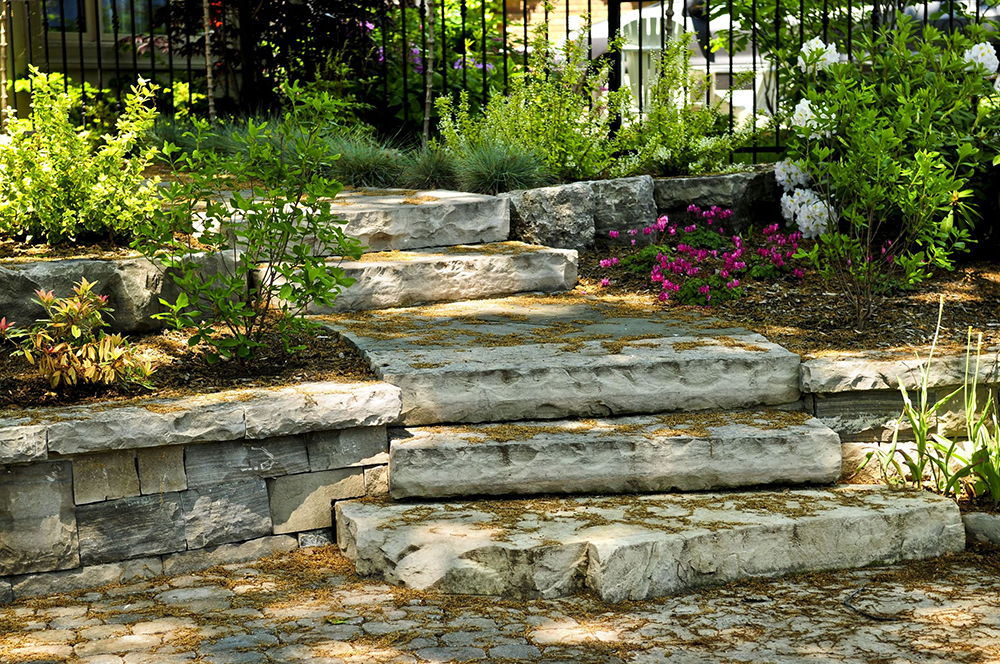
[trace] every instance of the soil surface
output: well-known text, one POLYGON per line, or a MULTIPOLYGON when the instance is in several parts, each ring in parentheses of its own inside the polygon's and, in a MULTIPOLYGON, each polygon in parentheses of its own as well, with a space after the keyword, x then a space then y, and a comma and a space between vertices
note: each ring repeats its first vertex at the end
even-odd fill
POLYGON ((994 549, 981 548, 930 561, 880 568, 752 580, 651 600, 608 605, 587 594, 558 600, 514 600, 493 597, 451 596, 395 587, 353 575, 353 566, 332 546, 296 550, 256 562, 227 565, 185 576, 158 576, 137 582, 20 601, 0 609, 0 661, 14 663, 42 661, 179 664, 190 661, 235 664, 415 664, 419 662, 574 662, 582 664, 837 663, 864 664, 914 662, 942 664, 995 662, 1000 654, 1000 557, 994 549))
MULTIPOLYGON (((945 301, 938 347, 947 352, 965 352, 970 326, 975 334, 982 333, 984 348, 1000 347, 1000 264, 980 262, 960 264, 954 272, 941 271, 911 291, 900 291, 877 299, 874 315, 865 329, 851 327, 852 314, 850 306, 821 275, 809 269, 802 280, 789 276, 777 281, 742 280, 745 297, 707 308, 658 303, 655 296, 660 292, 645 274, 633 274, 619 267, 601 268, 598 261, 611 256, 624 257, 630 251, 623 247, 606 247, 584 252, 580 258, 580 287, 590 293, 637 294, 647 297, 651 307, 669 307, 680 311, 697 309, 727 322, 753 330, 806 359, 868 350, 895 351, 912 358, 914 349, 925 348, 933 341, 941 297, 945 301), (603 277, 611 277, 611 285, 603 288, 600 284, 603 277)), ((753 243, 748 243, 751 253, 757 248, 753 243)))
POLYGON ((297 337, 294 345, 306 345, 305 349, 291 355, 285 352, 279 337, 275 334, 267 338, 254 363, 243 367, 232 361, 223 361, 210 366, 204 359, 204 347, 189 348, 186 342, 192 332, 172 331, 129 337, 140 357, 151 362, 154 369, 151 389, 138 386, 123 388, 80 386, 61 392, 53 391, 11 343, 0 343, 0 416, 15 415, 18 409, 27 407, 134 401, 151 398, 168 398, 213 393, 223 390, 281 386, 303 382, 324 381, 354 382, 376 380, 367 362, 333 333, 322 333, 314 337, 297 337))

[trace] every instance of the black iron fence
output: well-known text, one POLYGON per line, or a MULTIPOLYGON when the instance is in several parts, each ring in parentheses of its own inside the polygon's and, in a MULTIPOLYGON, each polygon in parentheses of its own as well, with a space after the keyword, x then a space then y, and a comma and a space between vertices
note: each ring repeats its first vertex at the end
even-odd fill
POLYGON ((387 131, 414 130, 423 116, 427 84, 439 95, 467 91, 475 104, 508 90, 513 76, 526 67, 534 34, 552 41, 582 39, 591 57, 613 60, 610 88, 629 87, 638 112, 645 109, 657 56, 671 39, 690 39, 693 66, 707 74, 706 101, 725 97, 731 128, 747 117, 773 112, 782 86, 780 70, 771 66, 772 56, 819 36, 851 57, 861 31, 870 33, 900 10, 949 30, 995 14, 988 5, 958 0, 914 4, 873 4, 852 0, 469 0, 0 0, 4 38, 0 40, 0 76, 9 106, 22 116, 30 105, 29 68, 64 76, 64 86, 77 92, 84 114, 118 102, 138 77, 153 79, 161 88, 160 103, 165 113, 205 113, 210 95, 221 113, 268 111, 278 103, 273 89, 282 78, 320 80, 368 107, 368 119, 387 131))

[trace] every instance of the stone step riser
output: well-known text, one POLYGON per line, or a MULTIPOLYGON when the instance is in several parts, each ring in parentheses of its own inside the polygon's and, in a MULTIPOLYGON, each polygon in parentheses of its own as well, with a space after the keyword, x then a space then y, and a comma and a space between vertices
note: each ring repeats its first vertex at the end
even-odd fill
MULTIPOLYGON (((502 297, 523 292, 557 292, 571 290, 577 282, 577 255, 575 251, 533 247, 511 244, 504 252, 504 245, 487 245, 485 250, 497 253, 476 253, 479 247, 460 247, 454 253, 430 251, 407 252, 390 259, 342 262, 339 267, 356 282, 341 292, 332 306, 311 306, 309 314, 322 314, 403 307, 420 304, 502 297)), ((256 275, 259 281, 268 277, 268 268, 261 268, 256 275)))
POLYGON ((445 428, 413 429, 397 433, 390 450, 390 490, 393 498, 438 498, 458 496, 603 493, 607 494, 704 490, 782 484, 832 483, 841 473, 841 447, 838 435, 814 419, 770 430, 765 420, 758 426, 737 423, 715 426, 697 435, 680 435, 655 417, 613 419, 584 425, 578 422, 526 423, 519 430, 522 440, 491 440, 491 431, 503 431, 490 426, 468 427, 464 431, 445 428))
POLYGON ((757 577, 853 568, 933 557, 964 549, 965 533, 956 503, 932 494, 892 492, 882 488, 856 486, 828 490, 558 499, 538 501, 486 501, 479 503, 337 504, 338 544, 363 576, 378 576, 395 585, 458 594, 483 594, 522 598, 555 598, 588 589, 606 602, 647 599, 689 589, 757 577))

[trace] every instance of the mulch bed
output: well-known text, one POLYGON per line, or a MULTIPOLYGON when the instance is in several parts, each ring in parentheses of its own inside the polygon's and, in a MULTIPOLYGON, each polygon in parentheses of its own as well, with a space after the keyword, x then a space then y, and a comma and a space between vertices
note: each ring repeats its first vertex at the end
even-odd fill
MULTIPOLYGON (((851 307, 834 289, 834 285, 809 269, 802 280, 788 276, 778 281, 758 282, 747 279, 742 282, 746 295, 742 298, 708 308, 661 304, 655 298, 659 291, 653 289, 647 275, 629 273, 619 267, 607 269, 599 267, 599 260, 615 255, 621 258, 629 252, 623 247, 599 247, 580 255, 580 285, 586 291, 610 294, 638 294, 648 296, 651 307, 676 307, 679 311, 697 309, 723 320, 760 333, 771 341, 808 358, 871 350, 898 352, 912 358, 914 349, 925 349, 933 340, 937 321, 940 297, 945 298, 939 346, 944 352, 965 352, 969 327, 983 334, 984 348, 1000 346, 1000 264, 980 261, 960 264, 954 272, 939 271, 934 277, 910 291, 902 291, 877 299, 873 317, 864 329, 853 328, 851 307), (613 280, 609 287, 601 287, 600 282, 606 276, 613 280)), ((749 241, 750 253, 756 249, 754 242, 749 241)))
POLYGON ((225 361, 210 365, 205 361, 201 348, 189 348, 187 342, 190 332, 172 330, 130 338, 140 354, 154 366, 152 378, 153 390, 141 387, 119 388, 79 386, 63 392, 54 392, 20 354, 12 355, 16 347, 0 341, 0 416, 15 416, 18 409, 29 407, 119 402, 123 404, 153 398, 169 398, 213 393, 229 389, 279 387, 303 382, 324 381, 352 382, 376 380, 367 363, 334 333, 322 333, 314 338, 300 337, 295 340, 306 345, 305 349, 292 355, 286 354, 277 334, 266 338, 266 346, 258 350, 258 356, 253 364, 241 368, 236 362, 225 361))

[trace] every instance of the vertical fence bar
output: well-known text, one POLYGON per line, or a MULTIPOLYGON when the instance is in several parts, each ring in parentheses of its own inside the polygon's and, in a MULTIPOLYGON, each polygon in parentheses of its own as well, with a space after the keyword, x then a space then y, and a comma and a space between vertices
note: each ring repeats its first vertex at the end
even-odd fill
POLYGON ((705 93, 706 97, 706 107, 711 106, 711 100, 713 85, 711 70, 711 35, 710 18, 711 14, 710 9, 710 0, 705 0, 703 14, 703 18, 705 22, 705 48, 706 70, 706 89, 705 93))
POLYGON ((98 94, 102 94, 104 87, 103 56, 101 39, 102 35, 101 17, 99 9, 95 17, 94 23, 95 29, 95 41, 96 61, 98 73, 98 94))
POLYGON ((120 55, 118 47, 120 27, 120 16, 118 10, 118 0, 111 0, 112 24, 113 41, 112 48, 114 54, 115 68, 115 84, 118 100, 119 107, 121 107, 123 98, 121 80, 121 76, 120 55))
POLYGON ((189 107, 193 102, 193 76, 191 36, 191 27, 187 22, 188 14, 185 12, 185 41, 186 63, 187 72, 188 94, 188 101, 189 107))
POLYGON ((448 88, 447 77, 449 66, 448 67, 447 46, 446 11, 445 6, 447 0, 440 0, 441 10, 441 51, 442 55, 439 68, 442 76, 442 89, 444 94, 448 94, 448 88))
POLYGON ((406 0, 400 0, 401 22, 401 57, 403 92, 402 98, 404 122, 409 122, 409 107, 408 102, 409 98, 408 75, 410 50, 407 35, 406 6, 406 0))
POLYGON ((427 95, 427 89, 429 84, 427 73, 428 58, 427 53, 427 0, 420 0, 419 12, 420 18, 422 56, 421 59, 422 74, 421 78, 423 82, 422 89, 423 93, 421 99, 426 99, 427 95))
POLYGON ((502 32, 503 54, 503 64, 504 92, 505 94, 509 93, 509 81, 508 58, 508 24, 506 6, 505 2, 501 0, 500 4, 500 8, 502 19, 502 32))
POLYGON ((48 0, 42 0, 41 7, 42 33, 43 49, 45 64, 45 70, 46 74, 51 73, 50 49, 49 44, 49 19, 48 0))
POLYGON ((380 7, 381 36, 382 40, 381 55, 382 73, 385 103, 388 105, 389 101, 389 70, 388 59, 389 59, 387 34, 388 30, 388 10, 386 5, 383 3, 380 7))
MULTIPOLYGON (((167 18, 166 22, 167 44, 167 61, 168 73, 167 73, 170 91, 169 96, 169 112, 172 117, 176 112, 174 63, 173 56, 173 19, 171 0, 166 0, 165 14, 167 18)), ((228 82, 227 84, 227 95, 228 93, 228 82)))
POLYGON ((805 25, 806 19, 806 11, 805 0, 800 0, 800 11, 799 34, 799 46, 800 51, 805 41, 804 36, 805 25))
POLYGON ((642 114, 644 109, 643 88, 643 32, 644 30, 642 12, 643 6, 643 0, 639 0, 638 5, 638 37, 637 41, 638 49, 638 95, 639 113, 642 114))
POLYGON ((150 73, 150 80, 155 83, 156 79, 156 48, 155 37, 153 27, 154 8, 153 4, 153 0, 148 0, 148 21, 149 43, 148 41, 151 72, 150 73))
POLYGON ((847 0, 847 23, 846 46, 847 56, 849 61, 853 61, 853 42, 852 38, 853 24, 853 0, 847 0))
POLYGON ((588 53, 588 60, 593 61, 593 31, 592 8, 592 0, 587 0, 587 13, 588 31, 587 35, 588 53))
MULTIPOLYGON (((77 19, 76 19, 78 39, 78 46, 80 61, 80 75, 82 116, 85 124, 86 122, 87 110, 86 75, 85 67, 84 32, 86 27, 82 0, 76 0, 77 12, 77 19)), ((68 79, 68 71, 65 72, 68 79)))
POLYGON ((138 56, 136 40, 137 30, 135 11, 135 0, 129 0, 130 20, 130 42, 132 49, 133 78, 138 77, 138 56))
POLYGON ((949 0, 949 33, 954 33, 954 0, 949 0))
POLYGON ((487 33, 487 0, 481 0, 482 4, 482 19, 481 23, 482 35, 482 59, 481 63, 483 84, 482 98, 483 108, 487 105, 489 91, 488 76, 487 33))
POLYGON ((68 60, 66 30, 65 7, 65 0, 58 0, 59 4, 60 24, 60 35, 62 55, 62 71, 64 78, 64 91, 68 92, 68 60))
MULTIPOLYGON (((15 47, 13 39, 14 32, 13 13, 11 0, 4 0, 6 11, 7 22, 5 40, 7 45, 5 57, 9 56, 11 63, 16 62, 15 47)), ((14 93, 9 100, 5 88, 4 93, 4 100, 13 108, 13 112, 16 114, 17 105, 16 94, 17 70, 12 66, 7 77, 14 93)), ((6 106, 2 109, 3 113, 0 116, 1 123, 11 111, 10 107, 6 106)), ((26 5, 26 11, 30 9, 26 5)), ((8 81, 4 81, 5 86, 8 81)))
POLYGON ((733 58, 734 42, 734 11, 733 4, 735 0, 727 0, 728 4, 729 25, 730 25, 728 40, 728 55, 729 97, 729 130, 731 134, 734 129, 733 87, 734 85, 734 62, 733 58))
POLYGON ((524 41, 523 46, 524 50, 523 54, 525 70, 527 69, 529 64, 528 47, 529 40, 528 27, 528 0, 524 0, 522 13, 523 15, 523 37, 524 41))
MULTIPOLYGON (((781 92, 780 83, 780 66, 777 62, 778 57, 776 53, 772 59, 775 63, 774 70, 774 100, 775 102, 773 111, 777 113, 779 109, 779 100, 781 92)), ((781 9, 780 0, 776 0, 775 5, 774 28, 775 26, 775 51, 780 54, 781 44, 781 20, 780 11, 781 9)), ((776 128, 775 133, 774 145, 776 152, 780 151, 781 141, 781 137, 780 128, 776 128)), ((754 128, 756 128, 756 115, 753 120, 754 124, 754 128)), ((765 100, 769 104, 771 100, 765 100)))
POLYGON ((569 0, 564 0, 565 4, 565 19, 566 23, 565 30, 565 34, 567 42, 570 40, 570 4, 569 0))
MULTIPOLYGON (((27 52, 27 63, 29 67, 34 63, 33 36, 33 28, 31 18, 31 8, 29 3, 25 1, 25 20, 26 30, 27 52)), ((29 93, 33 95, 33 83, 29 74, 29 93)), ((16 76, 16 70, 11 72, 11 80, 12 86, 16 76)), ((16 90, 13 104, 15 112, 17 106, 16 101, 16 90)), ((4 119, 0 116, 0 123, 4 119)))
POLYGON ((821 22, 822 22, 822 33, 824 43, 829 42, 828 31, 829 33, 829 24, 830 20, 829 15, 829 9, 828 0, 824 0, 823 5, 823 10, 821 22))
POLYGON ((463 43, 462 52, 462 84, 463 90, 468 91, 467 66, 467 50, 466 32, 467 28, 466 24, 467 14, 467 0, 461 0, 460 8, 461 22, 461 38, 463 43))
MULTIPOLYGON (((757 22, 757 0, 752 0, 751 12, 752 10, 751 53, 752 81, 752 116, 756 117, 758 107, 757 92, 757 51, 758 45, 757 22)), ((756 164, 758 160, 758 155, 756 149, 758 146, 757 137, 754 135, 753 144, 754 149, 752 159, 753 163, 756 164)))

